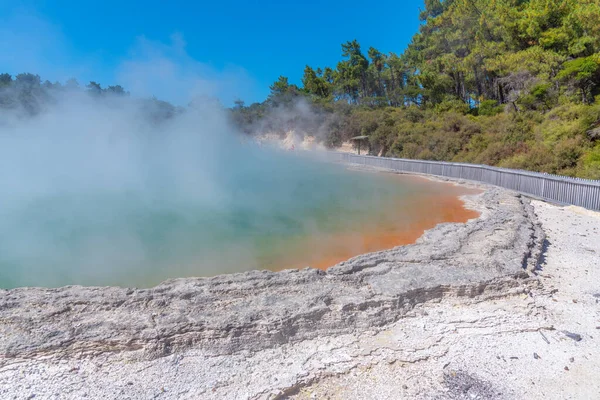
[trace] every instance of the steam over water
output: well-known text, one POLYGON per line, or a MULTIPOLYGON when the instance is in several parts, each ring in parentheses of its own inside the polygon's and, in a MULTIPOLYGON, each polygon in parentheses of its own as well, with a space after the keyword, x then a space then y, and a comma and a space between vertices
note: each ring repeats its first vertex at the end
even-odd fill
MULTIPOLYGON (((440 187, 412 180, 391 182, 388 176, 352 172, 297 155, 259 147, 243 140, 228 124, 222 112, 213 106, 198 106, 165 123, 146 123, 136 102, 123 99, 97 100, 81 95, 62 99, 54 109, 32 119, 5 118, 0 133, 0 287, 87 285, 151 286, 169 278, 212 275, 266 268, 277 269, 310 265, 315 239, 322 240, 379 225, 388 226, 391 214, 399 214, 407 223, 414 220, 409 209, 402 210, 402 203, 408 207, 420 195, 434 196, 440 187)), ((361 251, 360 245, 349 239, 347 245, 361 251)))

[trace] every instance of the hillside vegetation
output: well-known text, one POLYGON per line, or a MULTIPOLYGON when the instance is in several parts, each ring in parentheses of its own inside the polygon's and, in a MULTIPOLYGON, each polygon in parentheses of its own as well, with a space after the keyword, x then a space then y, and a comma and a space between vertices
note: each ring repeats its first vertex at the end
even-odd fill
MULTIPOLYGON (((402 54, 384 53, 372 47, 365 51, 355 39, 341 45, 341 59, 336 65, 319 68, 305 67, 301 86, 291 84, 284 75, 271 85, 271 93, 264 102, 246 106, 240 99, 229 111, 232 121, 245 133, 254 134, 295 131, 316 136, 332 149, 355 136, 368 136, 370 154, 384 156, 479 163, 596 179, 600 179, 600 17, 600 0, 426 0, 419 31, 402 54)), ((65 95, 84 92, 101 102, 110 103, 129 94, 119 85, 103 88, 94 81, 82 88, 73 78, 64 84, 42 81, 38 75, 24 73, 14 76, 0 73, 0 127, 15 118, 30 118, 50 108, 65 95)), ((141 117, 153 123, 160 123, 186 110, 153 98, 130 100, 139 106, 141 117)))
POLYGON ((233 119, 247 132, 295 130, 319 134, 332 148, 357 135, 369 135, 370 154, 421 159, 471 162, 596 179, 600 179, 600 12, 599 0, 425 0, 426 7, 420 16, 423 23, 403 54, 385 54, 372 47, 365 51, 356 40, 342 44, 342 60, 334 67, 314 68, 306 65, 301 86, 291 84, 283 75, 271 87, 271 94, 265 102, 246 106, 240 101, 232 110, 233 119))

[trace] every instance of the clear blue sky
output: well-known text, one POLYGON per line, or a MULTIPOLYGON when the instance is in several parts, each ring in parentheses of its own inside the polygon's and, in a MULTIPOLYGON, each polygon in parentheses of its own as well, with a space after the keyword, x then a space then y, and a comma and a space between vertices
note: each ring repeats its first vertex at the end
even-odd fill
POLYGON ((419 26, 418 14, 423 5, 423 0, 405 2, 386 0, 373 3, 362 1, 270 1, 256 2, 227 0, 211 2, 194 1, 124 0, 87 1, 45 0, 14 1, 0 0, 0 67, 11 73, 26 71, 39 73, 43 79, 62 80, 74 75, 83 83, 94 79, 104 85, 120 83, 137 95, 152 95, 176 102, 184 102, 187 88, 196 93, 218 96, 227 104, 236 96, 248 102, 264 100, 269 86, 280 75, 288 76, 292 82, 299 83, 305 65, 318 66, 334 66, 341 58, 340 43, 357 38, 366 52, 371 45, 383 52, 402 52, 419 26))

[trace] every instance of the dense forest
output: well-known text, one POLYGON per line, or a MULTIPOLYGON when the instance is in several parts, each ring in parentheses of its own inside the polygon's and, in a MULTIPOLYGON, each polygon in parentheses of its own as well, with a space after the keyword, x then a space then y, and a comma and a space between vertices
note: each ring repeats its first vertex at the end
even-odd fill
POLYGON ((366 50, 355 40, 342 45, 341 61, 334 67, 305 67, 301 86, 291 84, 283 75, 271 87, 271 94, 265 102, 245 106, 241 101, 232 109, 232 115, 239 125, 248 132, 294 129, 302 132, 320 134, 329 146, 334 147, 355 136, 368 135, 371 154, 421 159, 470 162, 600 179, 600 22, 600 0, 427 0, 420 16, 422 25, 403 54, 386 54, 372 47, 366 50))

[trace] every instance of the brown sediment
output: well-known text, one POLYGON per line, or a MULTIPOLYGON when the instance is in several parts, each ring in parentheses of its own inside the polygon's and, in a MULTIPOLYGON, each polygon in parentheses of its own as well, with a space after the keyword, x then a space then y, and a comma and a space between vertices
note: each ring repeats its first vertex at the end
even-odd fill
MULTIPOLYGON (((287 269, 310 267, 325 270, 341 262, 362 254, 391 249, 398 246, 412 244, 428 230, 441 223, 463 223, 480 215, 478 212, 465 208, 464 203, 459 197, 463 195, 480 193, 480 191, 457 186, 445 183, 435 183, 441 189, 425 194, 420 193, 410 200, 403 199, 398 202, 396 209, 409 207, 412 213, 407 217, 406 212, 396 212, 393 208, 385 212, 390 216, 383 224, 362 226, 351 232, 343 232, 338 234, 316 235, 303 241, 296 250, 288 252, 290 258, 279 261, 279 265, 285 265, 287 269)), ((425 180, 421 177, 409 177, 403 176, 402 179, 425 180)), ((430 186, 433 182, 426 182, 430 186)))

